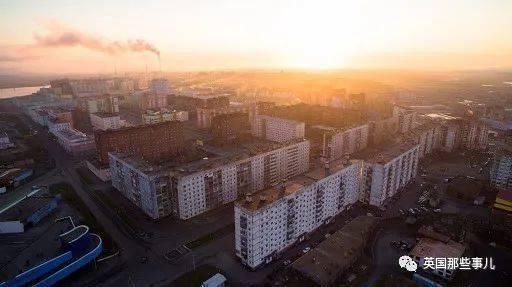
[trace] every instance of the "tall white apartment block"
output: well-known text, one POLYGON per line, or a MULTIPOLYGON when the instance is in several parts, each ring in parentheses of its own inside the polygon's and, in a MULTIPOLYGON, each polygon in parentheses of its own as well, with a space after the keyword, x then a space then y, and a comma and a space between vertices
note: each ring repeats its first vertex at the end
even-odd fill
POLYGON ((339 161, 334 163, 328 168, 318 168, 304 175, 293 177, 287 182, 277 186, 254 193, 238 200, 235 204, 235 245, 236 253, 243 263, 252 268, 271 261, 282 251, 294 243, 303 240, 306 235, 324 224, 328 223, 335 216, 359 200, 361 161, 355 161, 343 163, 339 161))
POLYGON ((117 129, 121 128, 121 120, 119 114, 115 113, 98 112, 96 113, 91 113, 90 116, 91 123, 94 130, 108 130, 117 129))
POLYGON ((182 219, 187 219, 235 200, 238 196, 242 196, 278 184, 284 180, 303 173, 309 169, 309 153, 310 143, 306 139, 285 145, 273 143, 267 149, 256 148, 244 153, 237 152, 232 155, 215 157, 196 161, 176 167, 154 166, 142 161, 137 157, 115 152, 109 154, 112 182, 113 186, 143 210, 146 214, 155 219, 172 214, 182 219))
POLYGON ((398 128, 400 133, 405 133, 411 130, 415 127, 416 116, 416 112, 408 108, 399 106, 394 106, 393 111, 393 117, 397 117, 398 119, 398 128))
POLYGON ((329 131, 324 133, 323 144, 323 155, 325 159, 332 161, 354 153, 367 147, 369 138, 369 125, 367 124, 362 125, 347 129, 329 131))
POLYGON ((422 158, 425 156, 430 154, 436 150, 440 149, 442 145, 442 128, 440 124, 433 122, 429 122, 419 126, 407 134, 407 138, 411 139, 419 144, 419 157, 422 158))
POLYGON ((287 142, 291 140, 304 138, 305 130, 305 123, 292 120, 285 119, 263 115, 257 115, 252 130, 254 136, 277 142, 287 142))
POLYGON ((407 141, 400 144, 394 145, 380 149, 369 149, 363 152, 359 157, 365 160, 362 172, 363 180, 361 197, 362 201, 374 206, 382 206, 386 200, 396 194, 402 188, 415 178, 417 174, 419 156, 420 152, 418 143, 410 142, 407 141))
POLYGON ((495 153, 493 162, 490 173, 490 180, 493 185, 499 188, 504 189, 508 189, 512 188, 512 148, 509 146, 503 146, 495 153))
POLYGON ((169 82, 167 79, 162 79, 153 79, 150 84, 152 93, 158 96, 161 95, 167 96, 168 95, 171 93, 169 82))

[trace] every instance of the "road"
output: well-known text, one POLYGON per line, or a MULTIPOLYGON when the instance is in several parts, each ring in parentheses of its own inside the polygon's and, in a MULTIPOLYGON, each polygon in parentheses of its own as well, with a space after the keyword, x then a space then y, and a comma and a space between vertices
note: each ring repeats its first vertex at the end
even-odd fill
POLYGON ((105 230, 107 230, 112 238, 116 243, 120 251, 120 255, 126 263, 126 273, 131 274, 129 278, 116 279, 115 283, 104 282, 105 286, 111 285, 113 286, 121 284, 124 286, 146 286, 152 283, 151 279, 158 281, 167 279, 166 271, 161 268, 154 267, 165 263, 164 259, 156 254, 152 253, 151 249, 141 243, 136 241, 112 220, 116 216, 111 209, 102 208, 100 204, 94 200, 89 191, 85 190, 76 169, 76 161, 63 150, 61 146, 50 138, 46 129, 42 127, 34 127, 38 131, 37 136, 41 143, 47 150, 49 154, 55 161, 56 167, 61 173, 63 179, 72 185, 78 195, 105 230), (143 257, 147 257, 148 261, 142 267, 139 260, 143 257))

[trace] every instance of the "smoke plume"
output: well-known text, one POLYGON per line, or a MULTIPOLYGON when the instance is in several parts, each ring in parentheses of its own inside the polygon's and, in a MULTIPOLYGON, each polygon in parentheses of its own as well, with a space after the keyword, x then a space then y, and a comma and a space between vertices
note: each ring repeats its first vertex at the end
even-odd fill
POLYGON ((37 34, 34 35, 36 42, 39 46, 50 47, 81 47, 113 55, 116 54, 126 52, 149 52, 154 54, 159 57, 161 52, 153 45, 144 40, 140 39, 124 41, 109 41, 97 36, 87 34, 68 28, 57 27, 49 27, 49 30, 47 34, 42 36, 37 34))

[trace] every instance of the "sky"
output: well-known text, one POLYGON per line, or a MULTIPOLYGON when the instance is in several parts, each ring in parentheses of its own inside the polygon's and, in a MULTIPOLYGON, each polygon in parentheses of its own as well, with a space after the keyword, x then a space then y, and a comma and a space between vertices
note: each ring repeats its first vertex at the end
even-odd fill
POLYGON ((355 68, 443 70, 450 69, 501 69, 512 68, 512 1, 508 0, 415 0, 360 0, 356 1, 330 0, 303 1, 283 0, 169 0, 165 1, 147 0, 142 1, 122 0, 0 0, 0 74, 18 72, 43 73, 95 73, 141 71, 162 69, 166 71, 244 69, 340 69, 355 68))

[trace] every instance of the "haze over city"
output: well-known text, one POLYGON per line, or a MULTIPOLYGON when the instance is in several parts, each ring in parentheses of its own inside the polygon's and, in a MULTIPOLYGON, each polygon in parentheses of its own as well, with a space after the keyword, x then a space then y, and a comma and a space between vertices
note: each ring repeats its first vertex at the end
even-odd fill
POLYGON ((18 1, 1 1, 0 9, 0 69, 5 72, 57 73, 64 70, 69 73, 106 73, 114 70, 128 72, 159 69, 158 60, 154 53, 161 52, 162 69, 169 71, 273 68, 278 69, 414 69, 427 70, 508 68, 512 66, 512 39, 510 35, 512 3, 506 0, 476 1, 408 1, 404 0, 382 1, 237 1, 233 0, 205 1, 77 1, 58 0, 46 2, 22 0, 18 1))

